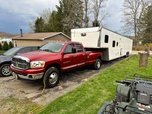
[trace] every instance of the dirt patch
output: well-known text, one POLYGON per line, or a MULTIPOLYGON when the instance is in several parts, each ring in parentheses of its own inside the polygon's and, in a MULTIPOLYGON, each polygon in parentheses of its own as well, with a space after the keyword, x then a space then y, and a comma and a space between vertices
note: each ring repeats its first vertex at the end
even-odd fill
MULTIPOLYGON (((6 77, 0 78, 0 106, 0 114, 8 113, 12 113, 19 114, 26 113, 27 109, 29 114, 31 110, 33 110, 29 107, 34 107, 33 109, 37 109, 36 108, 40 109, 41 106, 46 105, 57 98, 70 91, 77 87, 81 84, 88 80, 88 78, 95 76, 99 71, 93 69, 89 67, 85 68, 83 68, 71 71, 72 72, 64 73, 59 85, 56 87, 49 89, 47 89, 43 90, 43 85, 41 80, 36 81, 22 80, 17 80, 13 77, 6 77), (20 105, 24 106, 21 111, 16 111, 20 108, 20 105), (13 104, 16 102, 18 104, 13 104)), ((101 71, 111 65, 123 59, 123 58, 108 62, 103 63, 101 71)))

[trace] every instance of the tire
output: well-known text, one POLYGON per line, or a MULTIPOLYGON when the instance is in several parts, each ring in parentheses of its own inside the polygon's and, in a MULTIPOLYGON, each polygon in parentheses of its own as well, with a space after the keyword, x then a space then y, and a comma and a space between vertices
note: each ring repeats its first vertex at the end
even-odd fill
POLYGON ((59 82, 60 73, 58 69, 54 67, 52 67, 48 69, 45 73, 43 79, 44 88, 52 88, 56 86, 59 82))
POLYGON ((99 70, 101 67, 101 59, 97 58, 95 63, 94 64, 94 68, 95 70, 99 70))
POLYGON ((126 52, 126 56, 124 57, 129 57, 129 52, 126 52))
POLYGON ((9 76, 11 75, 10 64, 2 64, 0 67, 0 75, 4 77, 9 76))

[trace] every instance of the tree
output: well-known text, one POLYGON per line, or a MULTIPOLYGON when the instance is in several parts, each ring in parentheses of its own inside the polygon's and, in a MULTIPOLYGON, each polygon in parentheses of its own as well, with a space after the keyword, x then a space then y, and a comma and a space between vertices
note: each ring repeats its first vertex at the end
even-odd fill
POLYGON ((35 19, 35 24, 33 25, 35 25, 34 29, 35 27, 34 32, 45 32, 46 31, 45 28, 45 22, 43 18, 41 17, 37 17, 36 21, 35 19))
POLYGON ((90 0, 83 0, 84 14, 84 18, 83 19, 84 23, 84 27, 88 27, 89 25, 89 6, 90 0))
POLYGON ((92 23, 93 23, 93 26, 100 26, 100 25, 102 21, 106 16, 107 15, 104 10, 104 12, 101 11, 104 9, 105 5, 105 2, 108 0, 92 0, 92 10, 94 17, 94 19, 92 23))
POLYGON ((149 6, 145 9, 145 10, 141 20, 141 21, 140 25, 141 23, 142 32, 141 33, 143 38, 141 39, 143 39, 143 43, 152 43, 152 5, 151 5, 149 6))
POLYGON ((8 47, 8 49, 15 47, 14 46, 12 42, 9 42, 8 47))
POLYGON ((131 33, 131 34, 133 33, 135 37, 136 45, 138 44, 138 40, 140 39, 137 39, 138 33, 140 33, 140 29, 139 24, 141 20, 141 18, 145 9, 149 3, 149 0, 124 0, 124 5, 123 3, 124 10, 124 14, 123 21, 122 21, 124 24, 123 28, 126 33, 131 33))
POLYGON ((56 32, 62 32, 63 30, 62 17, 61 15, 63 15, 59 12, 61 11, 52 11, 50 15, 46 26, 47 26, 47 31, 56 32))
POLYGON ((0 42, 0 50, 2 50, 2 44, 0 42))
POLYGON ((57 11, 60 11, 62 18, 60 21, 62 22, 63 26, 63 32, 68 35, 70 35, 70 32, 72 28, 81 27, 82 27, 83 17, 83 7, 82 3, 84 3, 80 0, 60 0, 59 2, 59 6, 57 6, 57 11))
POLYGON ((4 42, 3 46, 3 50, 8 50, 9 48, 8 43, 6 42, 4 42))

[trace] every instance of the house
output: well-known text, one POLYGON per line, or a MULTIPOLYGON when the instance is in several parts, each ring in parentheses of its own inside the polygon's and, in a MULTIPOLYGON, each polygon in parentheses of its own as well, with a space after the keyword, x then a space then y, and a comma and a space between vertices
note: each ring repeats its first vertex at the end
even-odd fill
POLYGON ((40 46, 47 43, 47 42, 52 41, 58 41, 65 42, 70 40, 70 37, 69 37, 63 33, 61 32, 45 32, 41 33, 32 33, 24 34, 20 33, 22 34, 16 36, 12 38, 13 41, 16 46, 40 46))
POLYGON ((10 43, 8 42, 12 42, 12 39, 11 38, 1 37, 0 38, 0 43, 3 44, 5 42, 10 43))
POLYGON ((0 44, 3 45, 5 41, 6 42, 9 44, 11 41, 12 43, 12 36, 13 38, 14 34, 12 34, 4 32, 0 32, 0 44))

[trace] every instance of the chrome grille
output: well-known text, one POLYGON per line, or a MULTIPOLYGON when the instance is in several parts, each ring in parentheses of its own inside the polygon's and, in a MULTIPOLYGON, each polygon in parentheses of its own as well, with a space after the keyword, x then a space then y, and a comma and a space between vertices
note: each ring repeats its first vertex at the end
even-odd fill
POLYGON ((13 58, 12 60, 12 64, 15 68, 25 70, 25 69, 29 69, 30 67, 30 63, 25 60, 24 60, 21 58, 13 58))

